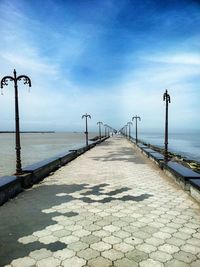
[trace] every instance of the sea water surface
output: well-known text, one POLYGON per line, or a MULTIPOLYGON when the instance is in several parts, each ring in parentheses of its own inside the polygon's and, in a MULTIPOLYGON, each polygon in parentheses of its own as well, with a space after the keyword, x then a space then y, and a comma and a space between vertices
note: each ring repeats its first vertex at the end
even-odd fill
MULTIPOLYGON (((68 152, 68 150, 75 147, 79 147, 85 145, 85 135, 82 133, 54 133, 21 133, 21 143, 22 167, 51 157, 62 152, 68 152)), ((179 133, 169 134, 169 151, 174 152, 193 160, 200 161, 200 135, 199 131, 194 133, 179 133)), ((0 133, 0 176, 13 174, 15 171, 15 133, 0 133)), ((164 147, 164 133, 145 133, 139 132, 138 138, 148 143, 156 145, 160 147, 164 147)), ((88 137, 91 138, 99 134, 93 133, 88 137)), ((134 133, 132 135, 134 138, 134 133)))
MULTIPOLYGON (((85 145, 85 135, 82 133, 59 133, 21 133, 21 148, 22 166, 26 166, 33 163, 49 158, 58 154, 62 152, 66 152, 67 153, 69 149, 76 147, 80 147, 85 145)), ((15 153, 15 133, 0 133, 0 176, 13 174, 15 171, 16 158, 15 153)), ((92 133, 88 136, 91 138, 97 135, 97 133, 92 133)))
MULTIPOLYGON (((169 151, 179 154, 189 159, 199 161, 200 163, 200 132, 190 132, 186 133, 169 133, 169 140, 168 147, 169 151)), ((140 133, 138 138, 148 143, 164 148, 164 133, 140 133)))

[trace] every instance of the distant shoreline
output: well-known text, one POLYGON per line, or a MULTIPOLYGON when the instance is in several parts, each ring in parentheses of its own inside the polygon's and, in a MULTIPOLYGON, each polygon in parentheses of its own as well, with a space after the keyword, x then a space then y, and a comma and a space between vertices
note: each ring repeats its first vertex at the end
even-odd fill
MULTIPOLYGON (((20 133, 55 133, 55 131, 20 131, 20 133)), ((2 133, 15 133, 15 131, 0 131, 0 135, 2 133)))

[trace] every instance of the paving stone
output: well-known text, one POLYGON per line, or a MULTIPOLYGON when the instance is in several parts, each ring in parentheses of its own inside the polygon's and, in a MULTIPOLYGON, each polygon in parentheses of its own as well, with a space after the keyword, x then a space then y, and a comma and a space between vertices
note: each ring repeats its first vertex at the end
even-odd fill
POLYGON ((153 236, 157 238, 164 239, 164 240, 167 239, 171 238, 171 235, 168 233, 160 232, 156 232, 158 233, 154 233, 153 236))
POLYGON ((132 233, 133 236, 141 239, 145 239, 144 240, 151 237, 151 234, 141 231, 137 231, 137 232, 132 233))
POLYGON ((51 234, 51 231, 45 230, 40 230, 42 231, 37 231, 33 233, 33 235, 40 238, 41 237, 46 236, 51 234))
POLYGON ((100 254, 99 252, 91 248, 87 248, 87 249, 82 250, 77 253, 77 257, 78 256, 85 259, 86 260, 87 260, 98 257, 100 254))
POLYGON ((160 251, 155 251, 157 252, 153 252, 150 254, 150 258, 152 258, 152 259, 160 262, 164 262, 163 263, 168 261, 173 258, 172 257, 170 254, 160 251))
POLYGON ((71 235, 69 236, 68 236, 60 238, 60 240, 62 243, 69 244, 76 242, 81 238, 71 235))
POLYGON ((161 251, 166 252, 170 254, 172 254, 179 251, 179 247, 169 244, 165 244, 160 246, 157 248, 161 251))
POLYGON ((188 244, 181 246, 181 248, 180 249, 186 252, 187 252, 191 253, 195 255, 199 253, 200 253, 200 248, 198 247, 193 246, 189 244, 188 244))
POLYGON ((31 266, 30 267, 34 265, 36 262, 35 260, 29 257, 22 257, 24 258, 19 258, 12 261, 11 264, 13 267, 27 267, 31 266))
POLYGON ((75 242, 68 245, 68 248, 71 250, 76 251, 80 251, 84 249, 88 248, 89 245, 83 242, 79 241, 77 242, 75 242))
POLYGON ((181 261, 174 259, 170 261, 169 260, 166 264, 165 262, 166 267, 190 267, 190 265, 181 261))
POLYGON ((137 263, 126 258, 125 258, 118 260, 114 261, 114 266, 119 267, 138 267, 138 264, 137 263))
POLYGON ((181 239, 172 237, 173 238, 167 239, 166 238, 166 242, 169 244, 171 244, 179 247, 184 244, 185 244, 185 241, 181 239))
POLYGON ((121 230, 119 231, 117 231, 112 234, 117 237, 118 237, 123 239, 131 236, 132 235, 128 232, 121 230))
POLYGON ((143 243, 143 240, 135 237, 131 237, 124 239, 124 242, 132 245, 135 245, 143 243))
POLYGON ((102 228, 105 230, 111 232, 119 231, 120 229, 120 227, 115 226, 111 224, 112 225, 107 225, 102 228))
POLYGON ((60 260, 64 260, 68 258, 70 258, 74 256, 75 256, 75 252, 66 248, 62 250, 59 250, 53 253, 53 257, 56 258, 58 258, 60 260))
POLYGON ((20 243, 27 244, 32 243, 38 240, 38 238, 34 236, 30 235, 31 236, 26 236, 18 239, 18 240, 20 243))
POLYGON ((97 258, 89 260, 88 262, 88 266, 93 267, 110 267, 112 264, 113 263, 109 260, 102 257, 97 257, 97 258))
POLYGON ((107 250, 101 253, 103 257, 104 257, 112 261, 122 258, 124 255, 124 254, 114 249, 109 249, 111 250, 107 250))
POLYGON ((140 267, 164 267, 164 264, 158 261, 153 260, 151 259, 147 259, 147 260, 140 262, 140 267))
POLYGON ((145 243, 137 246, 136 247, 137 249, 149 254, 150 253, 156 250, 157 248, 155 246, 145 243))
POLYGON ((180 251, 176 253, 172 256, 176 259, 182 261, 186 263, 191 263, 191 262, 196 260, 196 257, 192 254, 187 252, 181 251, 180 251))
POLYGON ((48 257, 50 258, 46 258, 38 261, 36 265, 38 267, 55 267, 59 266, 61 262, 60 260, 53 257, 48 257))
POLYGON ((83 229, 79 229, 81 230, 77 230, 71 233, 74 234, 72 235, 79 237, 87 236, 91 234, 91 232, 83 229))
POLYGON ((122 242, 123 241, 119 238, 114 236, 108 236, 110 237, 106 237, 101 240, 104 241, 106 243, 108 243, 112 245, 122 242))
POLYGON ((43 248, 44 249, 41 249, 30 252, 29 256, 37 261, 42 259, 50 257, 52 254, 52 252, 48 250, 43 248))
POLYGON ((194 267, 199 267, 200 265, 200 260, 196 260, 198 261, 192 262, 193 263, 189 266, 194 267))
POLYGON ((76 257, 73 257, 69 259, 67 259, 62 262, 62 266, 67 267, 71 267, 69 266, 74 267, 81 267, 85 265, 86 264, 86 260, 80 258, 75 256, 76 257))
POLYGON ((98 251, 102 251, 100 252, 107 250, 109 250, 112 246, 109 244, 102 241, 100 242, 98 242, 91 245, 90 247, 98 251))
POLYGON ((39 242, 43 243, 44 244, 48 244, 53 243, 59 240, 58 238, 52 235, 47 235, 49 236, 46 236, 39 238, 39 242))
POLYGON ((103 230, 98 230, 100 231, 95 231, 94 230, 93 235, 100 237, 106 237, 111 235, 111 233, 107 231, 103 230))
POLYGON ((133 246, 126 243, 119 243, 114 245, 113 244, 113 248, 124 253, 125 253, 134 249, 134 247, 133 246))
POLYGON ((58 238, 67 236, 71 235, 71 231, 68 231, 64 229, 60 230, 58 230, 53 232, 53 234, 55 237, 59 237, 58 238))
POLYGON ((135 249, 131 251, 125 254, 125 255, 127 258, 136 262, 140 262, 148 258, 148 254, 140 250, 135 249))
POLYGON ((147 239, 146 238, 145 242, 152 245, 156 247, 165 243, 166 242, 162 239, 154 237, 152 237, 147 239))
POLYGON ((89 236, 85 236, 81 238, 81 241, 90 245, 91 244, 96 243, 100 241, 100 238, 97 236, 91 235, 87 235, 89 236))
POLYGON ((55 225, 51 225, 46 227, 46 230, 53 231, 55 231, 60 230, 64 228, 62 225, 56 224, 55 225))

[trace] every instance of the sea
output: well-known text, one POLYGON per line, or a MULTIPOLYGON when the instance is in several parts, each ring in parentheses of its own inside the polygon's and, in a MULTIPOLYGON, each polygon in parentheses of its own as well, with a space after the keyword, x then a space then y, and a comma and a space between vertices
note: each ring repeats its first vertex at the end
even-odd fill
MULTIPOLYGON (((68 152, 68 150, 75 148, 80 147, 85 145, 85 137, 84 133, 53 132, 51 133, 21 133, 21 150, 22 166, 24 167, 28 165, 51 157, 63 152, 68 152)), ((0 176, 9 175, 13 174, 15 171, 16 160, 15 151, 15 133, 0 133, 0 176)), ((97 133, 91 133, 88 138, 92 138, 98 135, 97 133)))
MULTIPOLYGON (((180 155, 186 158, 200 162, 200 132, 196 131, 195 132, 177 133, 169 133, 168 150, 172 152, 180 155)), ((164 148, 164 133, 154 133, 156 132, 148 133, 147 132, 143 133, 141 132, 138 137, 140 139, 143 141, 147 142, 147 143, 155 145, 161 148, 164 148)))
MULTIPOLYGON (((57 132, 53 133, 21 133, 21 146, 22 166, 24 167, 30 164, 49 158, 58 154, 62 152, 68 152, 68 150, 85 145, 85 135, 82 133, 57 132)), ((181 155, 189 159, 195 160, 200 162, 200 132, 196 132, 192 133, 169 133, 169 149, 170 151, 181 155)), ((13 174, 15 171, 15 133, 0 133, 0 176, 9 175, 13 174)), ((156 132, 148 133, 146 132, 144 133, 140 132, 138 138, 148 143, 150 143, 160 147, 164 147, 164 134, 156 132)), ((98 133, 92 133, 88 136, 91 138, 98 135, 98 133)))

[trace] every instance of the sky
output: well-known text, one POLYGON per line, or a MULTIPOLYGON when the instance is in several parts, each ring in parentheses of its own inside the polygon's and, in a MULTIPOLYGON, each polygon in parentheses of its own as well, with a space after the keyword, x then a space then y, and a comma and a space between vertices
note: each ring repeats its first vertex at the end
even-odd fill
MULTIPOLYGON (((18 75, 28 75, 33 83, 30 89, 22 81, 18 81, 21 130, 83 131, 85 123, 81 118, 84 113, 90 114, 89 129, 93 131, 97 130, 97 122, 101 121, 117 129, 121 128, 137 114, 142 118, 139 127, 141 131, 163 131, 165 106, 163 100, 163 94, 167 88, 171 98, 169 110, 169 128, 171 132, 179 131, 200 130, 200 30, 200 1, 186 0, 50 0, 0 0, 0 79, 8 75, 12 75, 15 68, 18 75)), ((14 130, 14 91, 13 84, 10 80, 8 86, 3 87, 3 95, 0 95, 0 131, 9 130, 14 130)))

